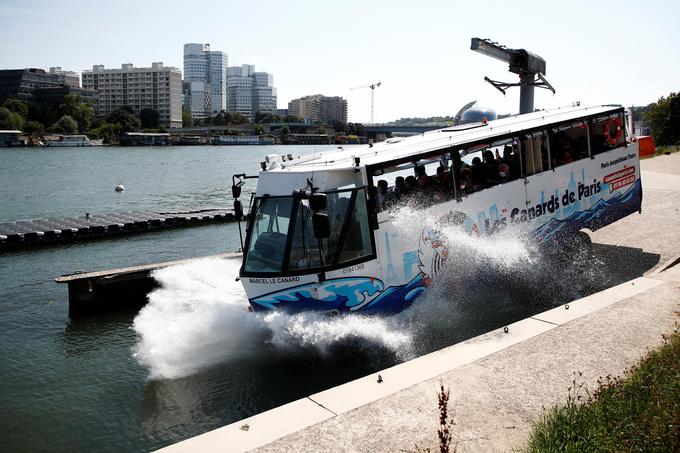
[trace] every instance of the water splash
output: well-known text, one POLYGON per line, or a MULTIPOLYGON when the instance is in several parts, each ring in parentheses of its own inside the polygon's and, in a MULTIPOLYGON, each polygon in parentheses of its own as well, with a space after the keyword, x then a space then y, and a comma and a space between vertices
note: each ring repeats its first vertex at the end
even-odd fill
POLYGON ((289 315, 279 312, 271 312, 263 318, 272 332, 271 343, 281 349, 296 349, 302 347, 314 346, 322 355, 327 355, 334 345, 349 339, 362 339, 370 345, 378 345, 394 352, 403 359, 411 355, 411 333, 402 330, 399 324, 390 319, 375 317, 368 317, 357 314, 351 314, 340 317, 330 318, 322 314, 311 312, 289 315))
POLYGON ((297 354, 313 349, 323 356, 330 353, 332 346, 355 339, 366 349, 383 348, 405 359, 410 353, 411 337, 388 319, 369 318, 359 315, 334 318, 315 313, 288 314, 276 312, 268 313, 252 313, 247 311, 247 301, 240 282, 234 282, 240 263, 235 260, 203 259, 155 271, 153 276, 161 286, 149 295, 149 303, 142 309, 133 322, 133 328, 139 338, 132 355, 141 365, 147 368, 151 379, 183 377, 220 363, 239 357, 254 356, 272 348, 278 353, 297 354))
MULTIPOLYGON (((555 266, 530 244, 525 231, 511 226, 491 237, 472 236, 455 227, 442 226, 440 231, 446 239, 447 258, 427 291, 408 309, 392 317, 369 317, 357 314, 335 317, 310 312, 291 315, 282 312, 252 313, 247 311, 247 302, 241 283, 235 281, 240 263, 236 260, 204 259, 155 271, 154 276, 161 286, 149 295, 149 303, 140 312, 132 324, 139 340, 133 351, 135 359, 149 370, 149 378, 178 378, 233 359, 257 357, 272 353, 278 356, 304 356, 315 352, 320 360, 333 355, 335 348, 343 345, 377 354, 391 353, 397 360, 404 360, 465 339, 580 296, 588 282, 600 277, 597 265, 555 266)), ((412 210, 403 210, 395 219, 399 231, 417 243, 424 228, 437 220, 412 210)))
POLYGON ((190 374, 236 354, 247 353, 262 335, 263 326, 262 319, 251 316, 247 309, 247 302, 241 284, 234 281, 235 260, 204 259, 158 270, 152 274, 161 286, 148 295, 149 302, 135 318, 132 326, 139 338, 132 354, 138 362, 149 369, 151 378, 175 378, 190 374))

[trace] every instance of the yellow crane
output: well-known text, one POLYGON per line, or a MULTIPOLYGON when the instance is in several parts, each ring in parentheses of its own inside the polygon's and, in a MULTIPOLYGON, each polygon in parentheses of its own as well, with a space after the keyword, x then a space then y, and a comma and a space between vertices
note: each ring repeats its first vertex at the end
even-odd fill
POLYGON ((366 88, 370 88, 371 90, 371 109, 370 124, 374 124, 374 92, 375 88, 377 88, 381 86, 381 82, 376 83, 355 87, 350 89, 353 90, 366 88))

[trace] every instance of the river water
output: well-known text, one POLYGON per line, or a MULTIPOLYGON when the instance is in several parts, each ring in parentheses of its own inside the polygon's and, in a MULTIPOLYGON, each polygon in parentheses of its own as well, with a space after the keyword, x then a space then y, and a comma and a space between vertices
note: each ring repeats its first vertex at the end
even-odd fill
MULTIPOLYGON (((210 259, 159 271, 156 276, 162 287, 151 294, 149 304, 140 312, 123 312, 69 319, 67 287, 53 283, 56 276, 78 270, 99 270, 235 251, 239 247, 236 224, 215 224, 86 242, 0 253, 0 427, 4 451, 147 451, 165 446, 487 331, 628 278, 603 274, 601 262, 596 259, 574 265, 553 266, 521 241, 521 234, 510 232, 487 241, 451 236, 459 244, 453 266, 470 269, 462 281, 437 281, 412 309, 392 318, 320 318, 313 315, 248 314, 240 285, 234 281, 239 263, 210 259)), ((265 153, 305 154, 328 147, 202 147, 13 149, 0 151, 0 221, 148 209, 172 210, 229 207, 231 175, 237 172, 255 173, 265 153), (126 185, 123 193, 113 192, 117 183, 126 185)), ((407 211, 400 217, 404 229, 419 228, 426 219, 407 211)))

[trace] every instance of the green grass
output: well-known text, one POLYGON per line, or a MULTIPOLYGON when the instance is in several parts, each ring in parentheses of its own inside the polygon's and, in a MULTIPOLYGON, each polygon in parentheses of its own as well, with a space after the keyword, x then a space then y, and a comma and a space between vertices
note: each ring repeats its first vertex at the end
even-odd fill
POLYGON ((656 155, 663 155, 667 152, 672 153, 679 152, 680 150, 680 146, 674 146, 670 145, 672 146, 657 146, 656 151, 656 155))
POLYGON ((676 327, 675 333, 664 338, 664 345, 659 349, 651 352, 622 377, 608 377, 598 379, 598 388, 591 394, 587 386, 580 381, 580 373, 576 373, 570 388, 567 405, 551 409, 534 427, 525 452, 680 452, 680 330, 676 327))

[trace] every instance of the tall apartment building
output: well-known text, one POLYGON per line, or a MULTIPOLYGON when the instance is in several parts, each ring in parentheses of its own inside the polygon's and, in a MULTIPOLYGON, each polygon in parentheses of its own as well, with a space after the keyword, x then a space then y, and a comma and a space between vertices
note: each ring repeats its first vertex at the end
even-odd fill
POLYGON ((252 90, 253 113, 261 112, 275 114, 277 109, 277 92, 273 85, 273 75, 266 72, 253 72, 253 85, 252 90))
POLYGON ((92 70, 84 71, 82 75, 83 88, 97 90, 98 98, 95 108, 95 115, 100 117, 128 105, 137 117, 143 109, 152 109, 159 112, 161 126, 168 128, 175 128, 182 127, 182 84, 181 71, 173 67, 165 67, 162 62, 154 62, 151 67, 143 68, 136 68, 131 64, 123 64, 120 69, 105 69, 103 65, 95 65, 92 70))
POLYGON ((321 121, 327 124, 331 124, 336 121, 346 124, 347 122, 347 102, 344 98, 337 96, 328 97, 324 96, 321 100, 321 121))
POLYGON ((317 121, 327 124, 331 124, 335 120, 343 123, 347 123, 347 102, 344 98, 337 96, 329 97, 319 94, 306 96, 290 101, 288 105, 288 110, 290 115, 297 116, 306 120, 317 121))
POLYGON ((320 95, 311 95, 296 99, 291 100, 288 105, 289 115, 296 116, 306 120, 315 121, 321 121, 321 98, 324 96, 320 95))
POLYGON ((241 66, 229 67, 227 71, 227 111, 231 113, 240 113, 252 120, 257 112, 270 113, 275 114, 277 105, 277 94, 276 89, 273 85, 273 75, 265 72, 255 72, 255 66, 245 64, 241 66))
POLYGON ((189 43, 184 45, 184 103, 185 109, 189 110, 194 118, 205 118, 227 109, 227 96, 226 89, 227 79, 228 55, 224 52, 210 50, 210 44, 189 43))
POLYGON ((252 92, 253 80, 251 76, 254 71, 254 66, 245 64, 239 67, 229 67, 227 71, 227 112, 234 113, 239 113, 249 118, 253 117, 252 106, 252 92))

